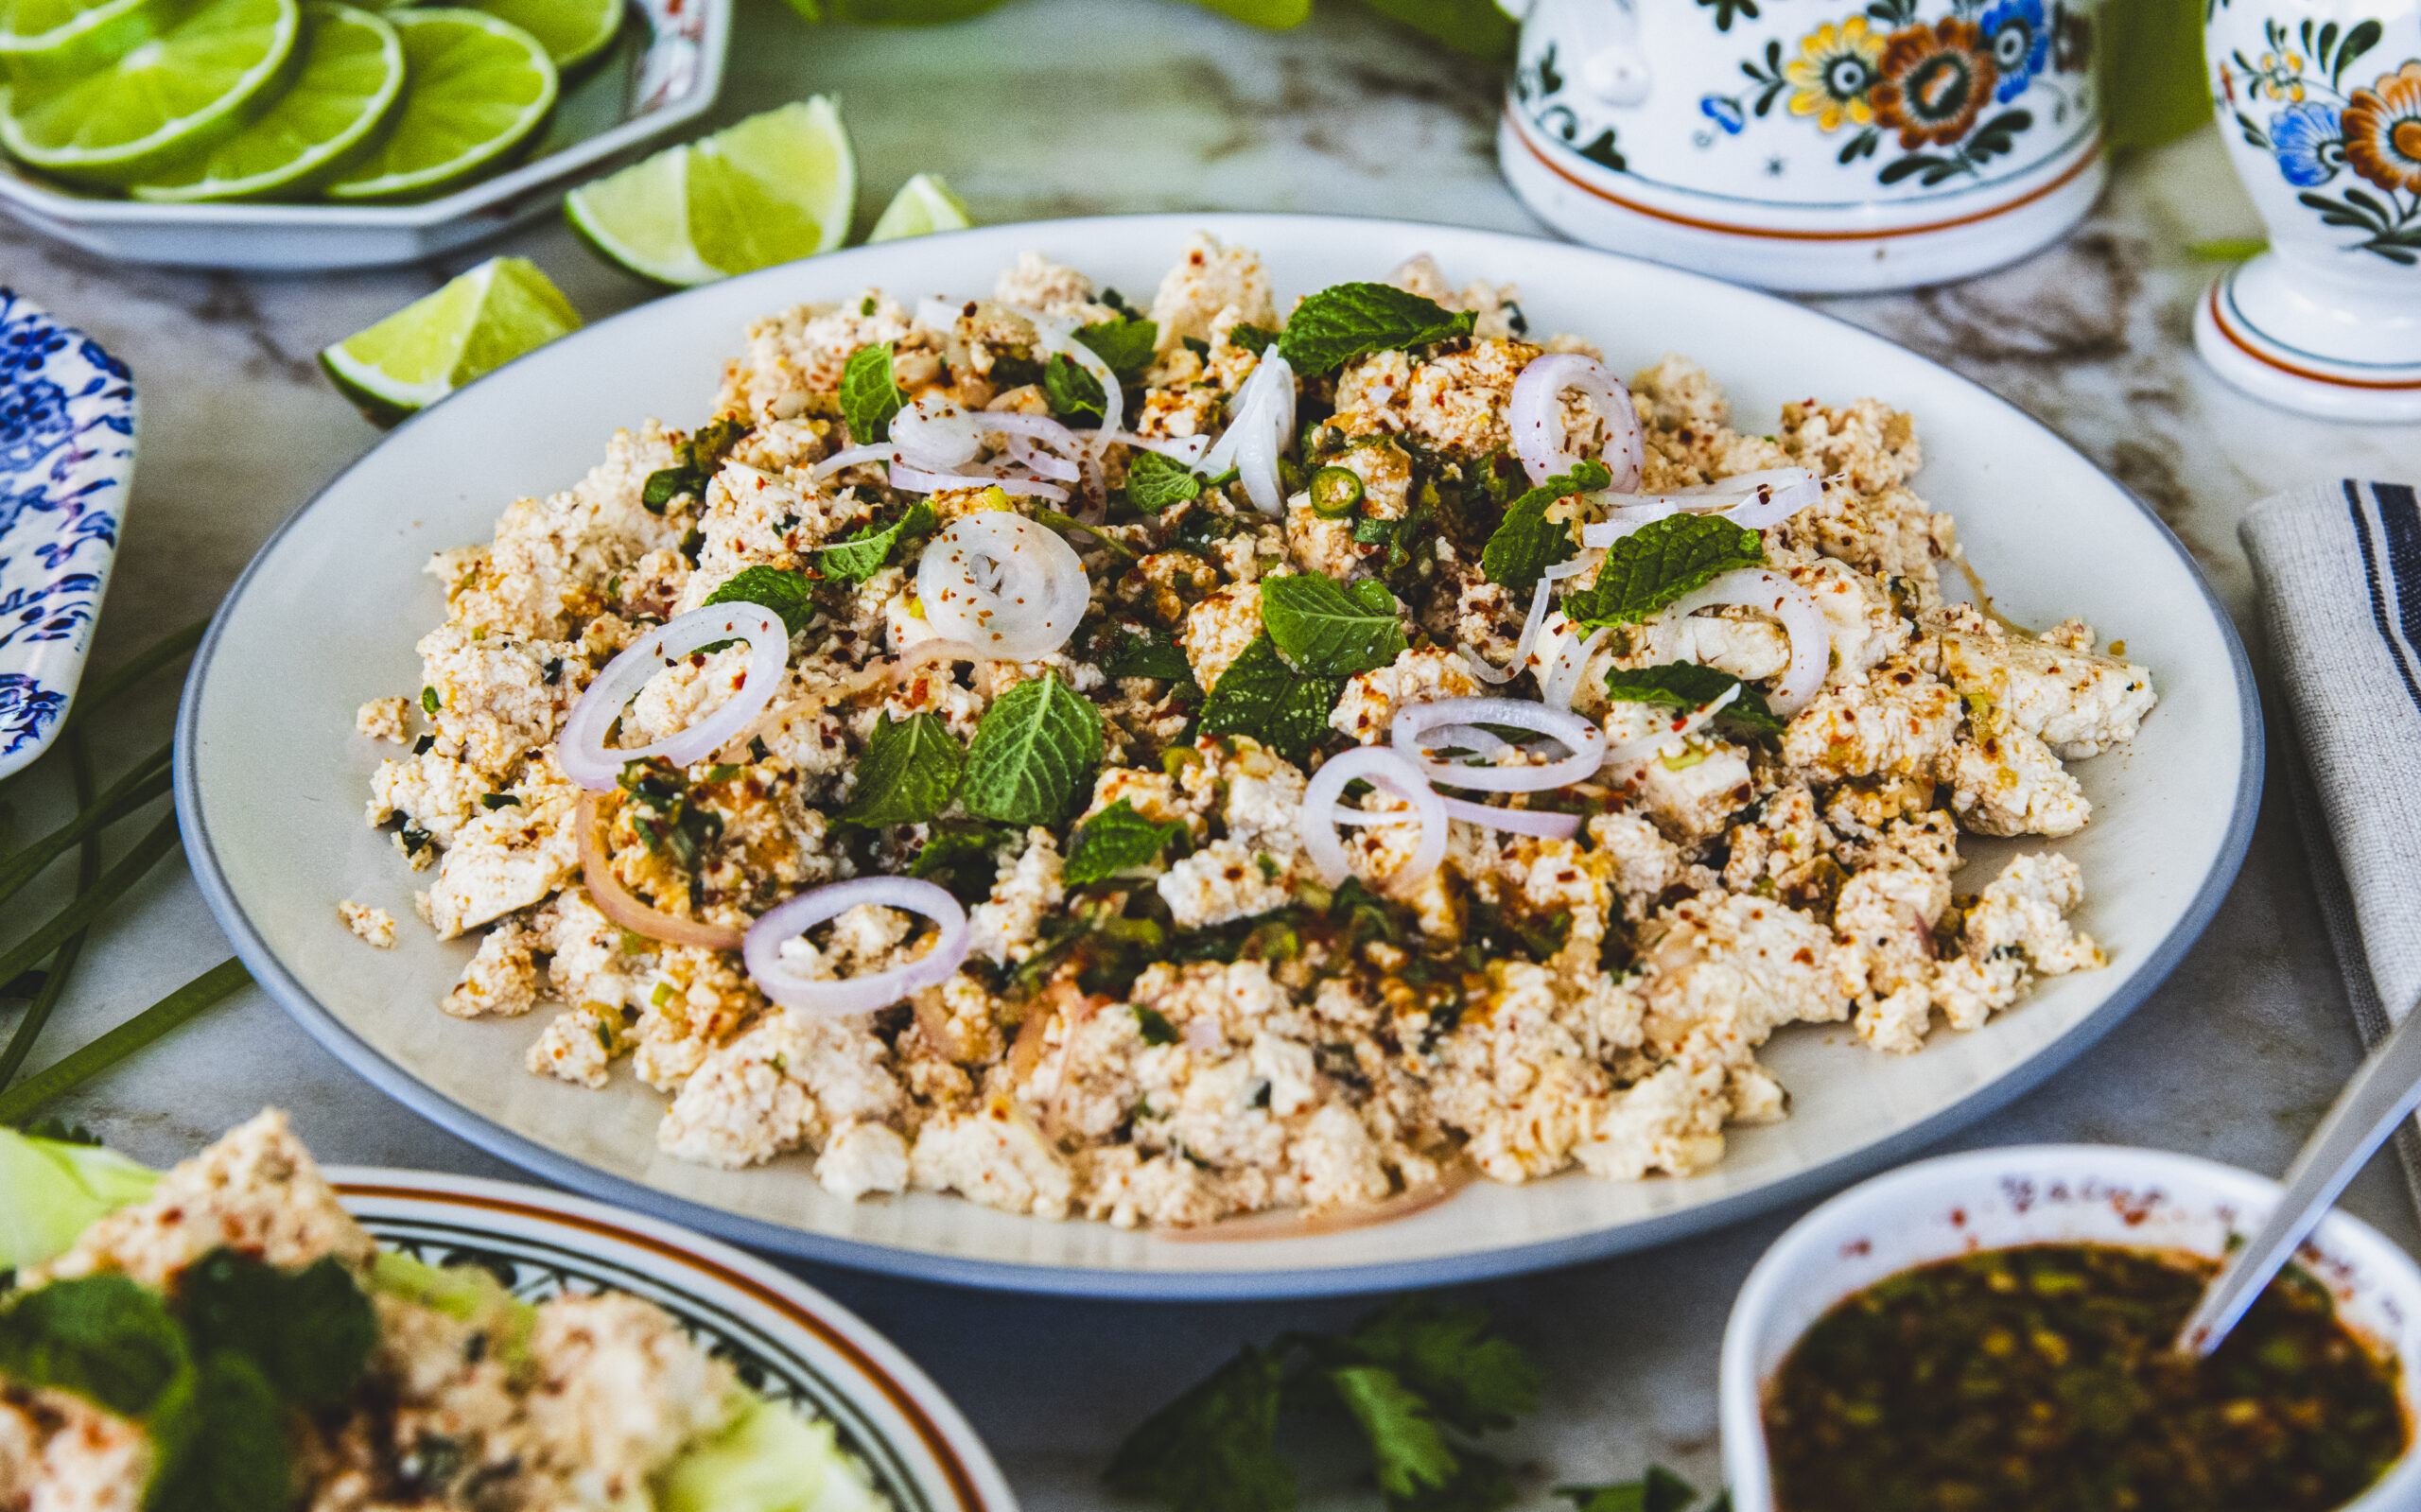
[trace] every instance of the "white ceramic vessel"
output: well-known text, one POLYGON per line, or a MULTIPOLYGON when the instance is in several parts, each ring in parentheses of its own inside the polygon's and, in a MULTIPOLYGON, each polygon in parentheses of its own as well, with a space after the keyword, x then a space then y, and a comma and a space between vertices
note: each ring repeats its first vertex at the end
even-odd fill
MULTIPOLYGON (((1783 1235, 1751 1272, 1733 1308, 1721 1351, 1720 1408, 1723 1463, 1734 1512, 1775 1512, 1762 1416, 1763 1389, 1804 1331, 1840 1300, 1899 1271, 1980 1250, 2029 1243, 2089 1243, 2186 1251, 2218 1259, 2233 1236, 2248 1235, 2279 1193, 2276 1182, 2200 1157, 2138 1148, 2066 1145, 1990 1149, 1925 1161, 1868 1181, 1817 1208, 1783 1235)), ((2307 1242, 2300 1260, 2336 1295, 2340 1318, 2365 1339, 2395 1350, 2407 1409, 2421 1401, 2421 1267, 2375 1229, 2344 1214, 2332 1212, 2307 1242)), ((2411 1451, 2374 1488, 2340 1512, 2405 1512, 2421 1503, 2421 1461, 2411 1451)))
POLYGON ((604 63, 566 90, 528 161, 435 199, 401 205, 356 205, 328 202, 156 204, 73 190, 0 157, 0 209, 36 230, 113 261, 283 271, 392 265, 447 254, 550 212, 573 182, 630 161, 710 108, 721 89, 732 22, 732 0, 633 0, 622 37, 604 63))
POLYGON ((1541 218, 1576 239, 1764 287, 1798 291, 1857 291, 1913 286, 1969 275, 2020 257, 2067 231, 2087 212, 2104 182, 2094 52, 2099 0, 1830 0, 1820 9, 1724 0, 1502 0, 1525 12, 1516 75, 1499 130, 1500 161, 1512 187, 1541 218))
POLYGON ((2421 0, 2211 0, 2205 48, 2221 130, 2269 231, 2273 249, 2218 279, 2197 312, 2198 351, 2228 381, 2275 405, 2337 419, 2385 422, 2421 420, 2421 0))

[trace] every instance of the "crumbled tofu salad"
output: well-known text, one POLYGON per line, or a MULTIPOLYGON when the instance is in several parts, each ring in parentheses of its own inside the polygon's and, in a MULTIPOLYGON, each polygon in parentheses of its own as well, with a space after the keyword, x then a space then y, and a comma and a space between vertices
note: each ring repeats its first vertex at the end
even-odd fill
POLYGON ((417 902, 439 938, 486 931, 444 1011, 466 1017, 553 1008, 529 1069, 594 1089, 627 1072, 671 1097, 656 1140, 676 1157, 733 1169, 795 1155, 842 1197, 924 1188, 1036 1216, 1191 1226, 1268 1208, 1368 1218, 1429 1200, 1470 1173, 1518 1183, 1577 1166, 1614 1180, 1699 1171, 1721 1156, 1726 1124, 1783 1118, 1786 1095, 1755 1054, 1778 1025, 1848 1020, 1877 1051, 1917 1051, 1936 1019, 1973 1029, 2044 975, 2100 965, 2067 919, 2083 889, 2070 860, 2024 854, 1975 895, 1954 894, 1960 834, 2067 836, 2090 810, 2065 763, 2129 739, 2155 701, 2150 679, 2074 620, 2032 635, 1942 594, 1954 524, 1909 491, 1920 450, 1911 419, 1876 402, 1788 404, 1769 436, 1736 431, 1717 385, 1680 356, 1620 381, 1581 338, 1530 333, 1511 285, 1451 288, 1429 258, 1277 308, 1259 256, 1197 235, 1147 308, 1029 253, 984 298, 900 301, 880 288, 757 322, 700 430, 623 432, 576 487, 508 508, 491 543, 438 555, 449 617, 420 642, 425 687, 364 706, 361 729, 412 743, 376 772, 368 815, 432 881, 417 902))
POLYGON ((0 1512, 185 1512, 238 1508, 268 1512, 880 1512, 889 1505, 827 1422, 758 1398, 654 1304, 628 1295, 563 1293, 535 1306, 514 1299, 485 1269, 434 1267, 378 1245, 350 1216, 282 1115, 270 1110, 163 1176, 98 1148, 0 1130, 0 1512))

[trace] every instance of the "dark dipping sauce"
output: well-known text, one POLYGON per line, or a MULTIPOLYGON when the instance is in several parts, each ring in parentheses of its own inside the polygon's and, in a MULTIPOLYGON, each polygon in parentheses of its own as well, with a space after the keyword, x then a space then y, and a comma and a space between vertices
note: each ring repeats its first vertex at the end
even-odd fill
POLYGON ((2409 1435, 2394 1360, 2378 1358, 2338 1322, 2330 1294, 2294 1267, 2272 1284, 2217 1352, 2198 1364, 2171 1353, 2170 1346, 2217 1263, 2186 1253, 2051 1243, 1987 1251, 1896 1274, 1838 1304, 1797 1343, 1767 1392, 1765 1418, 1779 1512, 2320 1512, 2342 1505, 2373 1485, 2405 1451, 2409 1435))

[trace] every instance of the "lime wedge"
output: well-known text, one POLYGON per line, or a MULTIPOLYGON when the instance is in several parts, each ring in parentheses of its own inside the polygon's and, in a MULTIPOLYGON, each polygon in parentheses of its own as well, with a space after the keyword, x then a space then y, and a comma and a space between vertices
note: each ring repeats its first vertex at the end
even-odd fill
POLYGON ((203 0, 165 31, 95 72, 63 78, 16 79, 0 97, 0 144, 36 168, 65 177, 121 183, 144 177, 181 155, 195 152, 241 126, 246 107, 266 96, 297 49, 303 20, 297 0, 203 0))
POLYGON ((166 29, 180 9, 175 0, 0 0, 0 71, 14 78, 62 78, 91 71, 116 60, 166 29))
POLYGON ((377 15, 329 0, 305 0, 306 31, 302 64, 292 83, 252 121, 203 152, 183 158, 130 189, 133 199, 156 202, 183 202, 292 196, 317 179, 336 170, 378 130, 402 96, 407 73, 397 30, 377 15))
POLYGON ((387 19, 400 33, 409 74, 404 101, 386 135, 324 189, 329 198, 346 200, 391 200, 427 197, 496 165, 540 128, 558 96, 558 75, 544 47, 523 28, 479 11, 452 8, 388 11, 387 19))
POLYGON ((568 76, 598 61, 618 33, 624 16, 624 0, 465 0, 465 7, 516 25, 539 41, 561 75, 568 76))
POLYGON ((476 378, 583 325, 577 311, 539 269, 523 257, 496 257, 476 267, 385 320, 320 354, 320 363, 336 385, 375 422, 388 425, 444 397, 476 378))
POLYGON ((830 100, 818 96, 738 122, 713 136, 657 154, 626 170, 575 189, 566 200, 566 216, 575 231, 605 259, 639 276, 676 287, 691 286, 831 250, 845 240, 855 203, 855 165, 849 139, 830 100))
POLYGON ((964 202, 950 190, 940 175, 919 173, 903 184, 877 221, 867 239, 869 244, 917 236, 936 232, 967 229, 973 224, 964 202))

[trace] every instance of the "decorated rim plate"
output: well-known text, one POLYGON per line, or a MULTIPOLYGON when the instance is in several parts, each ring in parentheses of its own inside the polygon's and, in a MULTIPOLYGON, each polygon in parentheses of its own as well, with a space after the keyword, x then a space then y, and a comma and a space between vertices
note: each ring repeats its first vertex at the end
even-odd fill
POLYGON ((137 401, 130 370, 91 339, 6 287, 0 287, 0 778, 22 769, 41 755, 56 737, 78 688, 112 566, 133 474, 137 401))
MULTIPOLYGON (((218 917, 256 978, 330 1049, 381 1087, 462 1137, 552 1178, 756 1245, 848 1265, 988 1286, 1174 1299, 1301 1295, 1433 1284, 1571 1262, 1707 1228, 1875 1169, 2017 1095, 2093 1042, 2163 979, 2208 921, 2244 853, 2260 782, 2260 721, 2241 644, 2184 550, 2149 510, 2053 435, 1994 395, 1902 348, 1806 309, 1697 275, 1576 247, 1469 230, 1329 217, 1215 215, 1098 218, 991 228, 835 253, 669 298, 585 330, 506 367, 405 425, 295 516, 260 552, 224 605, 197 662, 181 713, 177 792, 188 853, 218 917), (1087 1222, 1046 1223, 926 1192, 850 1206, 823 1191, 801 1156, 746 1172, 709 1171, 659 1154, 652 1138, 667 1099, 628 1078, 598 1093, 524 1071, 527 1020, 451 1020, 436 1008, 473 948, 409 927, 394 950, 372 951, 336 923, 335 901, 350 897, 409 917, 415 880, 361 814, 379 750, 352 730, 357 704, 420 683, 413 642, 444 615, 440 584, 420 570, 431 551, 487 538, 507 502, 567 487, 599 458, 613 428, 650 417, 694 426, 748 320, 798 301, 850 297, 876 282, 905 295, 977 292, 1027 248, 1129 290, 1150 289, 1195 228, 1264 252, 1281 301, 1433 252, 1451 280, 1517 280, 1533 328, 1589 336, 1620 373, 1680 350, 1726 384, 1744 426, 1793 398, 1877 396, 1913 410, 1928 461, 1915 486, 1955 515, 1971 557, 2008 615, 2039 625, 2079 613, 2152 670, 2163 701, 2132 747, 2078 765, 2096 820, 2054 848, 2078 860, 2092 892, 2077 918, 2108 950, 2108 967, 2044 981, 2015 1008, 1972 1034, 1941 1031, 1918 1056, 1881 1055, 1840 1026, 1785 1029, 1761 1056, 1794 1098, 1788 1121, 1733 1132, 1722 1163, 1696 1177, 1617 1184, 1574 1173, 1519 1188, 1478 1183, 1434 1208, 1385 1226, 1300 1238, 1192 1243, 1087 1222)), ((1996 874, 2012 845, 1969 838, 1966 892, 1996 874)))
POLYGON ((565 1292, 633 1294, 668 1311, 695 1343, 730 1364, 747 1386, 775 1402, 795 1405, 835 1423, 842 1445, 867 1469, 896 1512, 1017 1512, 1014 1495, 974 1432, 931 1380, 872 1328, 814 1289, 764 1262, 669 1224, 532 1187, 428 1173, 368 1168, 332 1168, 327 1173, 347 1208, 382 1244, 435 1265, 473 1264, 491 1271, 516 1298, 535 1304, 565 1292))

